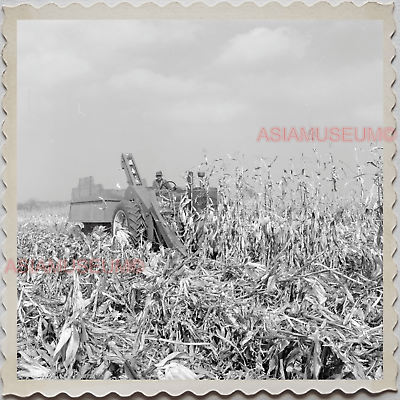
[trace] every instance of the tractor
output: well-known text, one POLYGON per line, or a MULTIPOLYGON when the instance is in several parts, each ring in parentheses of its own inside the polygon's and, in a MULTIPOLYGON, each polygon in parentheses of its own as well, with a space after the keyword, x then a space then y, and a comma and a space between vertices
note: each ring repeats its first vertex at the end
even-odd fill
MULTIPOLYGON (((201 183, 198 187, 194 186, 193 172, 188 172, 186 188, 180 188, 172 181, 167 181, 168 185, 160 191, 146 186, 145 180, 141 178, 131 153, 122 153, 121 158, 121 166, 127 177, 127 188, 119 190, 109 189, 104 189, 102 184, 95 184, 92 176, 79 179, 78 187, 72 189, 69 219, 70 222, 83 223, 84 231, 88 232, 97 225, 110 226, 114 237, 120 229, 128 230, 134 244, 137 245, 143 237, 148 241, 178 250, 181 254, 186 255, 186 249, 169 220, 179 218, 178 214, 179 204, 185 194, 188 204, 196 211, 202 211, 209 203, 215 208, 217 204, 217 188, 206 188, 201 183)), ((202 182, 204 178, 204 172, 199 172, 198 176, 202 182)))

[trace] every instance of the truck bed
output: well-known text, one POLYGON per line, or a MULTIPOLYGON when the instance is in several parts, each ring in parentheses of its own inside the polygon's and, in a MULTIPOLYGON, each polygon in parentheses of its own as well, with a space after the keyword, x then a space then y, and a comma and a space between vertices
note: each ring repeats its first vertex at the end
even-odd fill
POLYGON ((115 209, 120 201, 124 199, 125 189, 118 190, 110 189, 104 189, 102 184, 94 184, 94 178, 92 177, 80 178, 79 181, 78 187, 72 189, 72 194, 69 218, 70 222, 97 223, 111 223, 115 209))

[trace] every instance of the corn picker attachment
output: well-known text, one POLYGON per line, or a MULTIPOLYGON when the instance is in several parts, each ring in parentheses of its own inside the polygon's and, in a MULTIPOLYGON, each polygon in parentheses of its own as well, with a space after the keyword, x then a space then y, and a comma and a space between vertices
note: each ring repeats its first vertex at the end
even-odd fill
MULTIPOLYGON (((195 188, 193 184, 193 172, 188 173, 186 189, 179 188, 173 181, 168 181, 168 186, 161 195, 151 187, 146 187, 146 182, 142 180, 131 153, 124 153, 121 157, 121 165, 126 174, 128 186, 125 190, 104 189, 101 184, 95 184, 93 177, 81 178, 77 189, 73 187, 69 218, 70 222, 79 222, 84 224, 84 229, 88 231, 97 225, 111 226, 113 235, 121 229, 129 230, 134 245, 138 244, 142 239, 176 249, 185 256, 186 249, 176 232, 167 221, 170 217, 179 218, 177 212, 182 195, 186 195, 191 207, 198 211, 205 208, 210 198, 214 207, 217 203, 217 188, 211 188, 205 190, 202 186, 195 188), (160 205, 168 199, 170 207, 166 208, 160 205)), ((199 173, 200 178, 205 177, 199 173)))

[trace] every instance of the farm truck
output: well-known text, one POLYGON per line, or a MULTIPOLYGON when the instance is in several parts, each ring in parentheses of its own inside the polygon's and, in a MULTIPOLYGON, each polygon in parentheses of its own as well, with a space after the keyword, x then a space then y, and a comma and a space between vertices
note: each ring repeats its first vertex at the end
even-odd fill
MULTIPOLYGON (((217 201, 217 188, 211 188, 205 189, 202 185, 194 188, 193 172, 188 172, 186 188, 180 188, 172 181, 168 181, 159 195, 152 187, 147 187, 145 182, 140 175, 131 153, 122 153, 121 158, 121 166, 126 175, 128 187, 122 190, 106 189, 100 184, 95 184, 92 176, 79 179, 78 187, 72 189, 72 194, 69 218, 70 222, 84 223, 84 231, 88 232, 96 225, 111 226, 113 236, 121 229, 128 230, 135 245, 139 243, 142 235, 150 242, 154 242, 178 250, 181 254, 186 254, 186 250, 177 233, 168 222, 171 218, 178 219, 178 210, 182 196, 186 195, 190 206, 196 211, 200 211, 205 208, 209 198, 215 208, 217 201)), ((199 178, 204 178, 204 173, 198 173, 199 178)))

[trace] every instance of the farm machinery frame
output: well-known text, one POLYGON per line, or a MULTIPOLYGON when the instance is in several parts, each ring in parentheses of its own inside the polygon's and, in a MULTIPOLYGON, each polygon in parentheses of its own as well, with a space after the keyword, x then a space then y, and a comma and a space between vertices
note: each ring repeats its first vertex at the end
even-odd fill
MULTIPOLYGON (((180 188, 172 181, 168 181, 168 185, 161 192, 146 186, 146 182, 141 178, 131 153, 122 153, 121 158, 121 166, 126 175, 128 187, 122 190, 106 189, 100 184, 95 184, 92 176, 80 179, 77 188, 73 188, 71 201, 69 218, 70 222, 84 223, 84 230, 88 231, 97 225, 111 226, 113 235, 121 229, 127 229, 130 233, 134 244, 138 244, 143 236, 147 241, 162 244, 167 247, 177 249, 181 254, 186 254, 186 250, 177 233, 167 221, 171 216, 177 218, 179 206, 181 199, 185 194, 191 207, 198 212, 204 209, 210 200, 213 206, 217 206, 217 188, 211 188, 205 189, 203 185, 195 187, 192 171, 188 173, 186 188, 180 188), (168 207, 162 207, 162 203, 168 203, 168 207)), ((200 180, 204 177, 204 173, 199 173, 200 180)))

